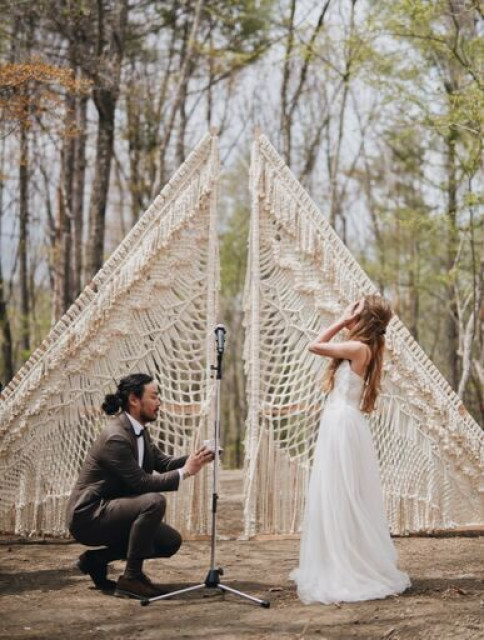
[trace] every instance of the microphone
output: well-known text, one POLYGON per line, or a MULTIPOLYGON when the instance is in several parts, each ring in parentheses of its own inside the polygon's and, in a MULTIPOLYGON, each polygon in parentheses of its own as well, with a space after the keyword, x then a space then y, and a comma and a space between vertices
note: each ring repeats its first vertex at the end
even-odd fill
POLYGON ((224 351, 224 346, 226 330, 223 324, 218 324, 215 329, 216 342, 217 348, 217 353, 221 355, 224 351))

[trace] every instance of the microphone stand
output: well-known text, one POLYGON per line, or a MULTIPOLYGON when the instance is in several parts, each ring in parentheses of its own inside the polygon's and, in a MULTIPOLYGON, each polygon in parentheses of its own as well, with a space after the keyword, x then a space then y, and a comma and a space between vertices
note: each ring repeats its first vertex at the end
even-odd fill
POLYGON ((222 378, 222 363, 224 352, 225 335, 226 331, 224 325, 217 325, 215 332, 216 338, 217 364, 210 367, 216 374, 216 412, 214 440, 215 446, 215 455, 213 468, 212 503, 211 545, 210 568, 204 582, 190 587, 179 589, 169 593, 141 600, 141 605, 145 606, 153 602, 170 598, 174 596, 203 589, 219 589, 222 593, 228 592, 253 602, 265 608, 270 608, 270 601, 260 599, 223 584, 220 580, 220 576, 224 575, 224 570, 220 567, 216 568, 216 520, 218 497, 218 468, 220 456, 219 446, 220 438, 220 386, 222 378))

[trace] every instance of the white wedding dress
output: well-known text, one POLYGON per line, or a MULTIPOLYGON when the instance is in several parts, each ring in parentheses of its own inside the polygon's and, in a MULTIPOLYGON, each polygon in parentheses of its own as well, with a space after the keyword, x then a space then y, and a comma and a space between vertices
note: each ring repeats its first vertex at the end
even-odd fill
POLYGON ((384 512, 378 462, 367 420, 359 408, 364 383, 362 378, 351 369, 349 361, 343 361, 336 372, 334 388, 329 395, 322 416, 311 476, 301 542, 299 567, 292 571, 290 578, 296 581, 299 598, 305 605, 318 602, 326 604, 343 601, 349 602, 376 599, 403 592, 410 584, 409 576, 397 569, 397 553, 390 536, 384 512))

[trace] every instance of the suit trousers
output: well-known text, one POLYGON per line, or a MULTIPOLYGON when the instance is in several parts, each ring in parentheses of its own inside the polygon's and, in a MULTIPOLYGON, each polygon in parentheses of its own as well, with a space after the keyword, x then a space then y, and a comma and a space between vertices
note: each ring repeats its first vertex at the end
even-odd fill
POLYGON ((148 493, 144 494, 103 501, 100 509, 96 510, 92 518, 82 517, 83 522, 77 525, 75 516, 71 532, 75 539, 82 544, 89 546, 107 546, 109 551, 109 560, 122 559, 144 559, 158 557, 169 557, 175 554, 181 546, 182 538, 178 531, 162 522, 166 507, 166 499, 160 493, 148 493))

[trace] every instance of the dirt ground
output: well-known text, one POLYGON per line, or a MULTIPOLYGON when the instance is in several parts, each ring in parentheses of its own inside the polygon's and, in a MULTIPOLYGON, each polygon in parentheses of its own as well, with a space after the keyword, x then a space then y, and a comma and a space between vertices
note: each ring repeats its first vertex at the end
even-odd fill
MULTIPOLYGON (((70 636, 74 638, 140 638, 144 640, 182 638, 211 638, 224 639, 247 638, 264 640, 361 638, 394 640, 407 639, 415 640, 472 639, 484 638, 483 537, 396 538, 401 567, 410 574, 414 586, 402 596, 353 604, 304 606, 298 600, 293 583, 286 578, 298 561, 298 540, 277 540, 237 541, 232 534, 242 529, 241 472, 222 472, 219 508, 219 528, 222 539, 217 545, 217 563, 225 569, 224 581, 230 586, 271 602, 270 609, 265 609, 231 595, 224 596, 207 589, 168 601, 153 603, 146 607, 134 600, 116 598, 93 589, 89 580, 72 566, 83 547, 73 543, 47 544, 20 544, 2 540, 0 546, 0 638, 63 639, 70 636)), ((206 541, 184 542, 179 554, 168 560, 149 560, 144 567, 151 578, 175 588, 203 582, 209 566, 210 543, 206 541)), ((123 563, 114 563, 110 576, 116 578, 122 571, 123 563)))

